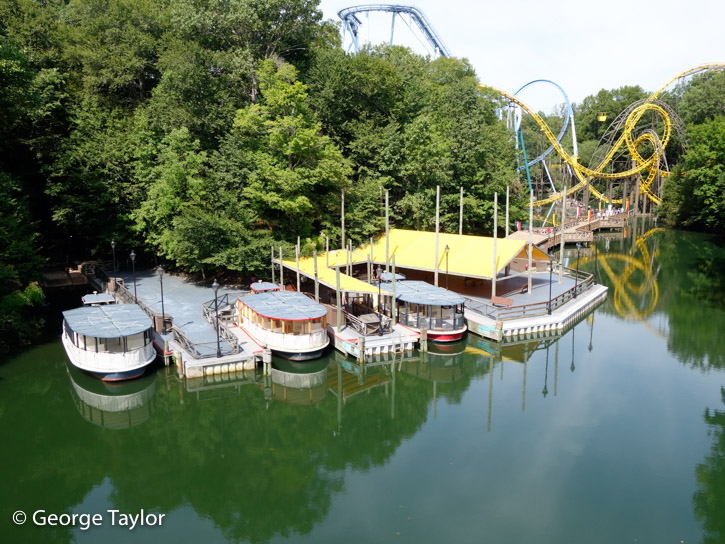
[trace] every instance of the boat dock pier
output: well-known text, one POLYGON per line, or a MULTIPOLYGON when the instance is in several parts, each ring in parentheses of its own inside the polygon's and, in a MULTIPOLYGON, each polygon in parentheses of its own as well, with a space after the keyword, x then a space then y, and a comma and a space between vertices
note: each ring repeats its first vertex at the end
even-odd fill
MULTIPOLYGON (((575 219, 566 223, 563 229, 564 243, 569 244, 593 242, 595 233, 601 230, 623 230, 626 225, 627 214, 619 214, 614 216, 608 216, 601 218, 593 218, 591 222, 586 219, 575 219)), ((547 250, 561 246, 562 229, 561 225, 547 228, 538 227, 533 229, 532 240, 533 245, 547 250)), ((529 240, 529 230, 522 230, 511 233, 507 238, 515 240, 529 240)))
POLYGON ((161 274, 157 271, 136 271, 135 277, 127 271, 117 272, 118 282, 114 282, 103 270, 97 269, 90 272, 88 276, 91 283, 101 291, 107 290, 123 303, 137 303, 151 318, 154 324, 154 344, 167 365, 173 360, 180 375, 191 378, 224 374, 233 375, 256 367, 262 356, 263 349, 233 323, 233 302, 243 291, 222 287, 218 294, 219 334, 218 343, 215 322, 215 301, 212 289, 178 276, 161 274))

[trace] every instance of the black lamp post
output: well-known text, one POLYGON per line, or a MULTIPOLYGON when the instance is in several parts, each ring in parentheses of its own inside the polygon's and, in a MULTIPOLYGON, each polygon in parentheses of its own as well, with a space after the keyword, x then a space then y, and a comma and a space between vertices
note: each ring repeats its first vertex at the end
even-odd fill
POLYGON ((215 296, 215 312, 216 324, 217 346, 217 358, 221 358, 220 342, 219 333, 219 328, 218 305, 218 299, 217 295, 220 285, 215 278, 211 288, 214 290, 215 296))
POLYGON ((448 289, 448 261, 449 251, 450 249, 448 245, 446 245, 445 250, 444 248, 446 259, 446 289, 448 289))
POLYGON ((553 270, 553 256, 551 251, 546 255, 548 255, 550 263, 550 270, 549 293, 549 298, 547 307, 547 311, 548 315, 551 315, 552 311, 551 305, 552 295, 553 270))
POLYGON ((572 328, 572 361, 570 367, 570 371, 573 373, 575 371, 574 352, 575 331, 575 328, 572 328))
POLYGON ((575 286, 574 293, 573 297, 576 298, 577 296, 578 277, 579 267, 579 259, 581 244, 581 242, 577 242, 576 247, 577 245, 577 261, 576 265, 575 286))
POLYGON ((549 352, 549 348, 547 346, 546 355, 545 377, 545 382, 544 387, 542 391, 542 394, 545 399, 548 394, 548 389, 547 385, 548 373, 549 352))
POLYGON ((595 251, 595 275, 594 284, 598 283, 598 247, 599 233, 595 231, 594 235, 595 251))
POLYGON ((130 254, 130 258, 132 263, 133 285, 134 285, 134 302, 137 303, 136 281, 135 278, 135 259, 136 255, 133 249, 130 254))
POLYGON ((116 272, 116 268, 115 249, 116 245, 115 240, 111 240, 112 253, 113 267, 114 285, 114 289, 115 291, 116 272))
POLYGON ((164 271, 163 267, 159 264, 158 269, 160 280, 161 295, 162 315, 162 334, 166 334, 165 321, 164 299, 163 292, 163 275, 164 271))

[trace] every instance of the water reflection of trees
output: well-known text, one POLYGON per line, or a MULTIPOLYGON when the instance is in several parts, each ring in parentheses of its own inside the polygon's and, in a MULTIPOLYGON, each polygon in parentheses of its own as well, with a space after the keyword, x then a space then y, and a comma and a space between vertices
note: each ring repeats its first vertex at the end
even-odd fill
POLYGON ((725 364, 725 337, 717 332, 725 325, 725 248, 721 239, 703 234, 655 228, 650 220, 638 218, 629 223, 626 235, 613 234, 600 238, 597 256, 591 251, 580 260, 581 268, 592 272, 598 269, 599 280, 610 288, 607 303, 600 311, 641 322, 654 333, 667 339, 668 347, 682 362, 698 368, 722 368, 725 364), (664 314, 668 319, 655 322, 654 317, 664 314))
MULTIPOLYGON (((710 455, 706 457, 705 462, 696 466, 696 477, 698 488, 693 497, 693 504, 696 517, 702 522, 705 534, 704 542, 710 544, 725 542, 725 410, 712 410, 708 408, 703 416, 705 421, 710 427, 710 431, 713 441, 710 455)), ((721 388, 722 400, 725 404, 725 388, 721 388)))

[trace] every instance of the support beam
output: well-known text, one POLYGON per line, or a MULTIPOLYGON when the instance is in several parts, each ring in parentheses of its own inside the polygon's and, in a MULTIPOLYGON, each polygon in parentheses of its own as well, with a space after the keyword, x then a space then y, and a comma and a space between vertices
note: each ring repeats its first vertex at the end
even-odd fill
POLYGON ((440 186, 437 186, 436 195, 436 204, 435 227, 435 247, 434 270, 434 284, 437 288, 438 285, 439 267, 438 268, 439 236, 439 219, 440 197, 440 186))

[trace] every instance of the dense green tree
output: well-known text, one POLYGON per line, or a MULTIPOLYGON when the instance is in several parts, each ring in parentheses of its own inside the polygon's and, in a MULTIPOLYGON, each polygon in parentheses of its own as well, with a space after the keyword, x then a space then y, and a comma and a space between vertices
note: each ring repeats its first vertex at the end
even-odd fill
POLYGON ((684 87, 681 99, 677 105, 678 111, 684 122, 688 124, 701 124, 718 116, 725 116, 725 72, 719 71, 717 72, 707 72, 694 78, 684 87))
POLYGON ((694 125, 689 128, 689 145, 682 160, 675 169, 673 176, 667 179, 664 189, 664 201, 662 210, 669 224, 704 230, 718 231, 725 227, 725 117, 719 116, 700 125, 694 125))
POLYGON ((38 235, 31 220, 28 206, 19 189, 18 184, 7 174, 0 171, 0 251, 0 356, 16 346, 28 344, 39 334, 42 321, 34 312, 44 299, 43 292, 37 284, 43 260, 38 253, 37 242, 38 235))

